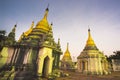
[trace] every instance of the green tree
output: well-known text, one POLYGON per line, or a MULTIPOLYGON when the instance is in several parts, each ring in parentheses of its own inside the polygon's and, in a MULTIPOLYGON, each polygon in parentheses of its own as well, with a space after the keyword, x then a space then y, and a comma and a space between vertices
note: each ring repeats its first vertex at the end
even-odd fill
POLYGON ((108 58, 107 56, 107 60, 111 63, 112 63, 112 59, 120 59, 120 51, 119 50, 117 51, 112 52, 115 54, 109 56, 108 58))
POLYGON ((8 35, 6 38, 5 45, 10 46, 12 46, 16 43, 15 38, 16 25, 15 24, 12 30, 8 35))
POLYGON ((0 52, 5 44, 6 36, 5 37, 6 31, 4 30, 0 30, 0 52))
POLYGON ((113 51, 114 55, 111 55, 110 58, 113 59, 120 59, 120 51, 114 51, 114 53, 113 51))

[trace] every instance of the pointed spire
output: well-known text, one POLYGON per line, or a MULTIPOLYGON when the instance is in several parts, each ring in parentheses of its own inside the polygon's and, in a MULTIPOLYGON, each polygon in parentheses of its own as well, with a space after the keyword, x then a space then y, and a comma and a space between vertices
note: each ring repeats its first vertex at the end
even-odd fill
POLYGON ((31 28, 30 26, 29 30, 24 33, 25 36, 27 36, 32 32, 34 25, 34 21, 32 21, 31 28))
POLYGON ((50 27, 50 30, 52 30, 52 28, 53 24, 52 21, 49 27, 50 27))
POLYGON ((67 43, 67 47, 62 59, 64 61, 72 61, 72 60, 69 50, 69 43, 67 43))
POLYGON ((87 45, 95 45, 90 32, 90 27, 88 30, 88 38, 86 46, 87 45))
POLYGON ((53 26, 53 22, 51 22, 51 26, 53 26))
POLYGON ((15 24, 12 30, 8 35, 8 45, 13 45, 15 40, 15 36, 16 26, 18 25, 15 24), (10 39, 10 43, 9 41, 10 39))
POLYGON ((17 24, 15 24, 13 28, 9 34, 7 35, 10 36, 14 34, 15 37, 15 33, 17 24))
POLYGON ((32 21, 31 28, 35 27, 34 26, 34 21, 32 21))
POLYGON ((91 40, 92 40, 91 34, 90 31, 90 27, 88 30, 88 39, 91 40))
POLYGON ((85 50, 98 50, 98 49, 95 44, 93 39, 92 38, 90 31, 90 27, 88 30, 88 39, 86 43, 86 45, 84 49, 85 50))
POLYGON ((38 22, 36 26, 36 28, 37 28, 41 29, 45 31, 49 31, 50 30, 50 26, 47 20, 48 12, 49 11, 48 6, 45 11, 45 13, 43 19, 38 22))
POLYGON ((49 8, 48 7, 49 7, 49 3, 46 9, 45 12, 43 19, 46 19, 47 21, 48 11, 49 13, 49 8))
POLYGON ((69 43, 67 43, 67 50, 69 50, 69 43))
POLYGON ((58 46, 60 46, 60 38, 58 38, 58 46))
POLYGON ((13 30, 12 28, 12 32, 14 32, 15 33, 17 25, 18 24, 15 24, 13 30))
POLYGON ((18 41, 19 43, 22 39, 24 35, 24 31, 21 36, 20 36, 18 41))

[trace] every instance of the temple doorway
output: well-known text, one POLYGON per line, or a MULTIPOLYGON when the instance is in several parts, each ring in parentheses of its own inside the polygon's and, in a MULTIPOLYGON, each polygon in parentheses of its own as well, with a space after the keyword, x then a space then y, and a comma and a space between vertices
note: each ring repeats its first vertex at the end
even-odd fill
POLYGON ((82 72, 85 71, 85 63, 86 62, 82 61, 82 72))
POLYGON ((43 77, 47 77, 48 76, 49 66, 49 62, 50 60, 48 56, 47 55, 44 59, 43 67, 42 74, 43 77))

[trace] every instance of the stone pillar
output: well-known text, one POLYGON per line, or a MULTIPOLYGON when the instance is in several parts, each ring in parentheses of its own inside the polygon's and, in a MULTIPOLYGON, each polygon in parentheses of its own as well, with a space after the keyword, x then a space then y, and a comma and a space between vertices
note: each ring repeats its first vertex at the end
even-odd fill
POLYGON ((49 63, 48 75, 49 74, 52 72, 52 68, 54 57, 53 59, 51 55, 49 63))
POLYGON ((14 54, 12 56, 11 63, 14 64, 15 62, 15 60, 17 52, 18 49, 14 48, 14 54))
POLYGON ((81 63, 80 59, 77 59, 77 67, 79 73, 81 69, 81 63))
POLYGON ((78 63, 79 67, 79 72, 82 72, 82 62, 79 58, 79 65, 78 63))
POLYGON ((42 76, 43 62, 44 61, 42 57, 39 57, 38 60, 38 71, 37 71, 39 76, 42 76))
POLYGON ((90 74, 92 71, 92 66, 93 68, 92 64, 92 60, 90 55, 89 62, 89 68, 90 74))
POLYGON ((95 74, 98 74, 98 66, 99 68, 98 63, 98 59, 99 58, 95 57, 95 74))
POLYGON ((88 60, 88 72, 91 72, 91 62, 89 57, 88 60))
POLYGON ((29 61, 31 57, 32 49, 29 49, 27 53, 25 53, 25 55, 24 59, 23 64, 25 64, 29 63, 29 61))
POLYGON ((85 61, 85 72, 88 73, 88 61, 85 61))
POLYGON ((20 50, 20 48, 18 48, 16 52, 16 55, 14 61, 16 63, 19 56, 20 50))
POLYGON ((102 76, 103 72, 103 66, 102 68, 103 65, 102 60, 103 59, 99 58, 99 72, 102 76))
POLYGON ((87 70, 87 61, 85 61, 85 73, 87 70))

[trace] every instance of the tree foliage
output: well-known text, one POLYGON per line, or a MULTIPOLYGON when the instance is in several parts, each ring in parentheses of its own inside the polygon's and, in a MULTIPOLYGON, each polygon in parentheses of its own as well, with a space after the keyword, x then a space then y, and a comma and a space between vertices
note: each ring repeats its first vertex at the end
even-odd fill
POLYGON ((107 56, 107 60, 110 62, 112 62, 112 59, 120 59, 120 51, 119 50, 117 51, 112 52, 115 54, 109 56, 108 58, 107 56))
POLYGON ((120 51, 114 51, 114 53, 113 51, 114 55, 111 55, 110 58, 113 59, 120 59, 120 51))
POLYGON ((5 44, 6 36, 5 37, 6 31, 4 30, 0 30, 0 52, 2 48, 5 44))

